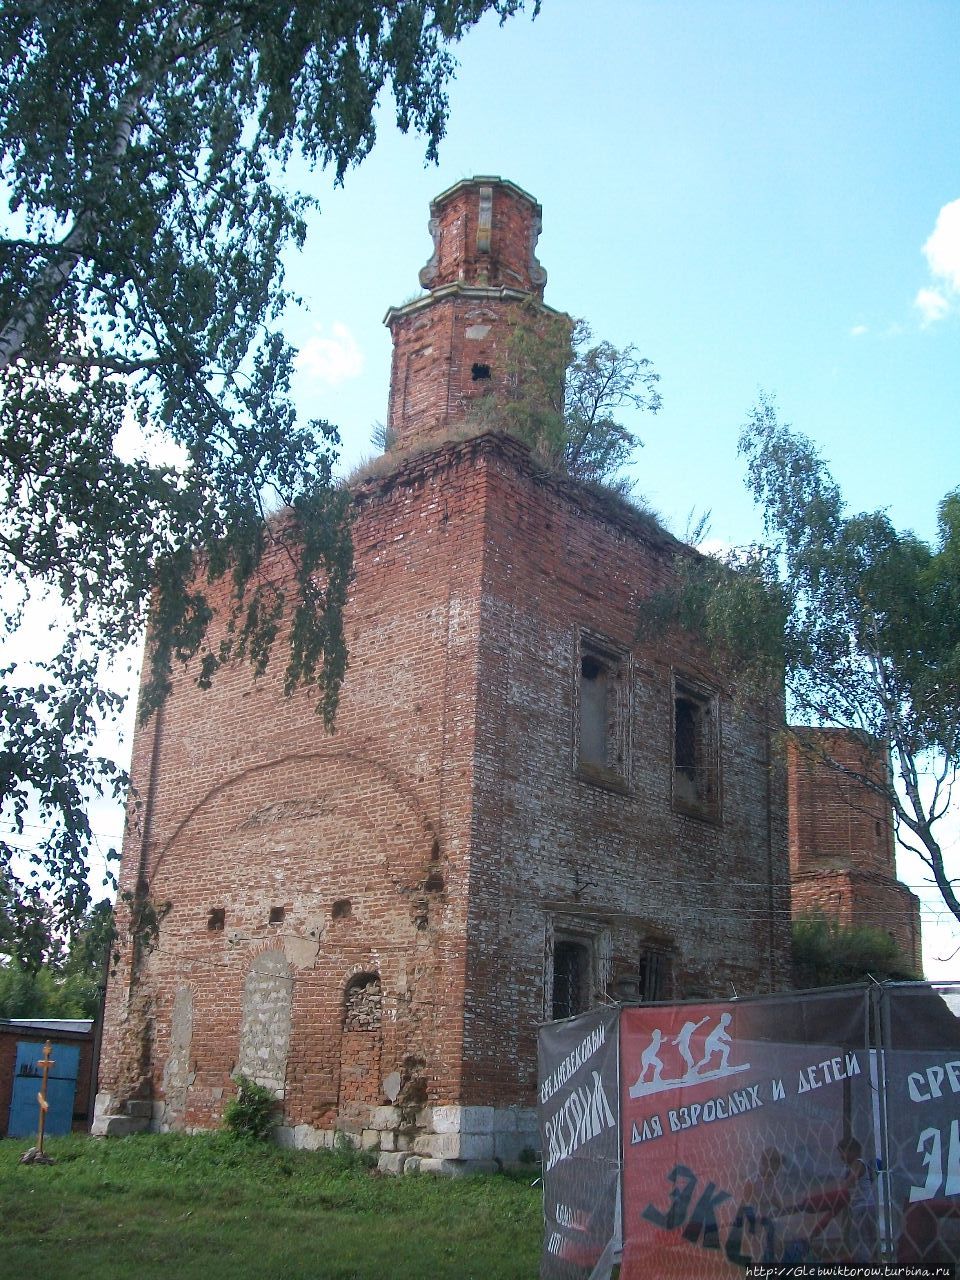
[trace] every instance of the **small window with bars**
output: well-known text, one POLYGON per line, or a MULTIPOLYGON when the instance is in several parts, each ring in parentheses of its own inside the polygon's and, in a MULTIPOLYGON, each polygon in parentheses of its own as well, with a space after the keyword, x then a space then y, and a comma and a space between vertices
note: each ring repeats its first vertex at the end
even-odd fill
POLYGON ((561 1020, 585 1011, 590 1003, 590 982, 591 954, 589 944, 581 940, 558 938, 554 940, 552 982, 552 1016, 554 1020, 561 1020))
POLYGON ((610 998, 619 1002, 633 1004, 668 1000, 672 995, 672 974, 670 953, 666 948, 644 946, 635 962, 625 958, 620 958, 614 962, 607 989, 610 998))

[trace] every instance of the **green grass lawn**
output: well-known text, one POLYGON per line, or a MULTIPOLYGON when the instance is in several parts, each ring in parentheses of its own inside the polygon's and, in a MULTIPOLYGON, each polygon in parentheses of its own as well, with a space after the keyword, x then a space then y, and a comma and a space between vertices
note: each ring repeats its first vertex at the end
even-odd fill
POLYGON ((223 1134, 199 1136, 153 1135, 96 1141, 80 1135, 47 1141, 54 1166, 19 1165, 27 1140, 0 1140, 0 1273, 18 1280, 40 1280, 66 1273, 74 1280, 307 1280, 532 1280, 538 1275, 542 1228, 540 1188, 530 1186, 535 1174, 479 1176, 455 1181, 426 1176, 383 1177, 364 1168, 352 1152, 287 1152, 268 1145, 248 1145, 223 1134))

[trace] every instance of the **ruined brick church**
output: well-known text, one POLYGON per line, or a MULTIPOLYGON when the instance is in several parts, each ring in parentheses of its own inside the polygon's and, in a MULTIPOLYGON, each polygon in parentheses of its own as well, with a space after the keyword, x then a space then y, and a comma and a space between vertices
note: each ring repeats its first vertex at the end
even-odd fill
MULTIPOLYGON (((636 603, 669 579, 679 544, 650 517, 543 467, 519 441, 495 430, 462 439, 466 408, 502 378, 501 347, 520 307, 541 306, 546 276, 535 255, 542 210, 529 194, 501 178, 474 178, 451 187, 430 205, 434 253, 420 275, 424 295, 386 314, 394 345, 388 418, 392 442, 382 474, 354 487, 356 574, 345 618, 350 660, 333 734, 326 733, 306 693, 284 697, 280 677, 236 666, 200 693, 189 670, 179 675, 165 704, 136 733, 131 776, 143 807, 125 842, 120 889, 144 882, 154 903, 170 903, 153 947, 136 957, 128 943, 108 987, 95 1132, 217 1126, 238 1072, 269 1086, 282 1104, 281 1140, 301 1147, 330 1146, 338 1130, 380 1153, 382 1168, 441 1170, 515 1159, 535 1145, 536 1027, 603 1001, 678 999, 770 991, 789 985, 790 867, 850 898, 850 865, 860 854, 844 816, 788 823, 787 775, 776 722, 730 701, 702 649, 636 641, 636 603)), ((903 913, 889 830, 871 834, 871 890, 903 913)), ((789 771, 796 802, 818 808, 809 767, 794 759, 789 771)))

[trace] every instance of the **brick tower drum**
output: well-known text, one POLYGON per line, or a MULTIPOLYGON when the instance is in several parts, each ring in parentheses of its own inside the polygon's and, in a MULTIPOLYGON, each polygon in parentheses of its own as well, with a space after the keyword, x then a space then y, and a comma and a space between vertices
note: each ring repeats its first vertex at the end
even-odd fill
POLYGON ((532 307, 545 314, 560 315, 542 303, 546 274, 534 254, 541 227, 541 205, 514 183, 495 177, 476 177, 457 183, 431 202, 429 228, 434 244, 434 254, 418 275, 425 295, 386 313, 385 324, 390 328, 394 343, 388 421, 395 447, 401 450, 439 437, 464 418, 471 401, 499 385, 504 377, 503 342, 522 309, 532 307))

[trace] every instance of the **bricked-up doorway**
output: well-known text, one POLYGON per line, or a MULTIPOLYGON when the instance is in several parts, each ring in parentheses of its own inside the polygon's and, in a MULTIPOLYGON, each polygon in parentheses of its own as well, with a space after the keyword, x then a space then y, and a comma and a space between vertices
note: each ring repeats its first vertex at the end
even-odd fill
POLYGON ((363 1116, 370 1105, 376 1105, 380 1100, 380 1088, 382 1045, 382 988, 380 976, 377 972, 364 972, 352 976, 345 986, 341 1043, 338 1109, 342 1117, 363 1116))

